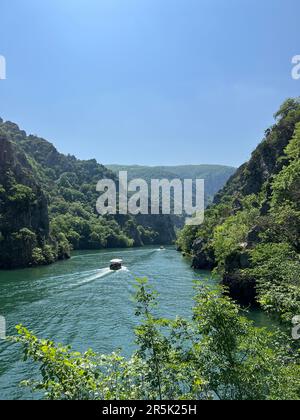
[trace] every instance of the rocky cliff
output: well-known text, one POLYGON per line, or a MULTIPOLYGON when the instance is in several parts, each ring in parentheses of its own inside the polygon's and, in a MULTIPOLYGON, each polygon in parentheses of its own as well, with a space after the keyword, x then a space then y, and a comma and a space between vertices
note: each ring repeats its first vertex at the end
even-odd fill
POLYGON ((288 99, 275 115, 275 124, 266 131, 265 137, 253 153, 249 161, 241 166, 215 198, 214 203, 206 212, 204 225, 197 227, 185 227, 178 238, 178 248, 191 255, 193 267, 200 269, 214 269, 220 276, 234 298, 245 304, 258 302, 268 310, 280 313, 286 318, 290 317, 296 310, 300 310, 300 261, 299 257, 300 247, 300 209, 299 205, 300 177, 300 99, 288 99))
POLYGON ((40 185, 36 182, 33 169, 25 155, 14 142, 9 139, 4 133, 0 131, 0 268, 11 268, 32 265, 41 262, 51 262, 59 257, 58 252, 58 246, 56 242, 50 238, 49 221, 47 200, 40 185))

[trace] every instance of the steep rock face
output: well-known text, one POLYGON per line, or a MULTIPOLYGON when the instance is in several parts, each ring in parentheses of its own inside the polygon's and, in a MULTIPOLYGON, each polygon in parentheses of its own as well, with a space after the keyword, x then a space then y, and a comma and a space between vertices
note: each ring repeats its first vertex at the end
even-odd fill
POLYGON ((17 147, 17 146, 6 137, 0 133, 0 268, 12 268, 24 266, 31 264, 33 250, 37 247, 43 247, 49 239, 49 223, 47 203, 46 198, 40 187, 35 181, 31 167, 26 157, 17 147))
POLYGON ((251 263, 250 264, 251 258, 249 253, 247 250, 232 252, 226 259, 225 262, 225 272, 223 276, 223 284, 228 288, 230 295, 233 299, 239 301, 242 305, 255 304, 256 292, 256 284, 255 279, 251 278, 247 278, 240 275, 241 270, 244 270, 250 267, 251 263))
POLYGON ((174 227, 176 223, 176 217, 171 215, 137 215, 136 217, 139 224, 150 230, 154 230, 156 233, 152 240, 152 244, 163 245, 171 244, 175 241, 176 237, 175 231, 174 227))
POLYGON ((196 269, 209 270, 213 268, 214 266, 214 256, 212 251, 208 249, 207 249, 205 241, 204 242, 201 238, 195 240, 192 246, 193 248, 193 254, 192 267, 196 269))

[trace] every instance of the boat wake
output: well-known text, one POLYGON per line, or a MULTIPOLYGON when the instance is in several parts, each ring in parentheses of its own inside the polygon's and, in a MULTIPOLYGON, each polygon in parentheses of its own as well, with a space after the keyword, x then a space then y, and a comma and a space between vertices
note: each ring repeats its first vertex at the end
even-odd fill
POLYGON ((111 268, 104 268, 99 270, 94 271, 94 274, 87 277, 81 280, 76 283, 73 283, 69 286, 74 287, 78 287, 92 282, 102 278, 113 272, 109 269, 111 268))
POLYGON ((116 271, 110 269, 109 267, 101 269, 94 271, 94 274, 84 278, 77 282, 70 285, 70 287, 74 288, 75 287, 79 287, 90 283, 103 278, 114 273, 116 274, 122 272, 130 272, 130 271, 127 267, 123 266, 120 270, 116 271))

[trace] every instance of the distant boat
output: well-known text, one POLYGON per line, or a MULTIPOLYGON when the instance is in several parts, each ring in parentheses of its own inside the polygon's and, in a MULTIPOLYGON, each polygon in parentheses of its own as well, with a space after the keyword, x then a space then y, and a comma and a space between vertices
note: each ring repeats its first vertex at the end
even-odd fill
POLYGON ((164 246, 160 246, 160 250, 165 250, 165 247, 164 246))
POLYGON ((122 265, 123 261, 122 259, 114 259, 110 261, 110 270, 117 271, 122 269, 122 265))

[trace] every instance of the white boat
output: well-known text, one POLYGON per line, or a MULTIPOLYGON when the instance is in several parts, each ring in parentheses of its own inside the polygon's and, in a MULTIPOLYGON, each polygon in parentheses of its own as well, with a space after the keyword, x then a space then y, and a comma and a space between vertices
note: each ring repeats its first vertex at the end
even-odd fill
POLYGON ((121 259, 114 259, 110 261, 110 270, 117 271, 122 269, 123 260, 121 259))

